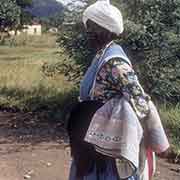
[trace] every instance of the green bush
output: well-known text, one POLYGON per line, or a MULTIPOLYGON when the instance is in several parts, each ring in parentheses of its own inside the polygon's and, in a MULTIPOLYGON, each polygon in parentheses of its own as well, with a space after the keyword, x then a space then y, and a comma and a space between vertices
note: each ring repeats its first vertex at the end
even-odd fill
MULTIPOLYGON (((168 101, 176 104, 180 99, 180 55, 180 45, 179 31, 180 17, 178 12, 180 11, 180 3, 177 1, 158 0, 148 1, 139 1, 139 3, 135 3, 135 0, 131 3, 122 1, 121 6, 125 6, 124 11, 129 10, 125 13, 128 17, 125 23, 125 32, 118 41, 130 55, 130 58, 135 65, 135 68, 140 78, 142 83, 146 90, 150 95, 163 102, 168 101), (135 14, 132 8, 127 8, 130 6, 136 6, 137 11, 135 14)), ((79 82, 80 75, 83 74, 92 59, 94 52, 88 49, 85 33, 82 29, 84 29, 81 23, 77 22, 75 25, 71 25, 65 28, 62 28, 58 41, 61 47, 63 47, 70 56, 66 59, 65 59, 63 64, 56 64, 61 71, 70 77, 76 77, 68 79, 79 82)))
POLYGON ((89 64, 90 64, 95 53, 90 49, 89 48, 87 44, 87 40, 85 35, 85 31, 83 31, 84 27, 83 27, 82 23, 76 23, 76 24, 68 26, 63 27, 60 32, 57 41, 60 44, 61 50, 60 54, 64 54, 65 55, 63 61, 59 62, 55 64, 45 64, 43 67, 43 71, 45 75, 50 76, 63 73, 67 78, 68 81, 71 81, 78 86, 83 75, 89 64))
POLYGON ((20 35, 12 36, 5 38, 4 43, 4 45, 12 47, 21 47, 27 46, 31 47, 44 48, 52 48, 56 47, 55 39, 56 41, 56 36, 47 33, 40 35, 42 36, 33 36, 28 35, 25 33, 21 33, 20 35))
MULTIPOLYGON (((63 57, 59 58, 57 52, 60 48, 52 48, 46 47, 46 44, 40 44, 38 48, 27 45, 22 47, 14 47, 0 46, 0 51, 0 109, 8 109, 6 110, 33 112, 43 114, 48 118, 52 120, 56 119, 63 120, 62 115, 64 109, 67 103, 75 101, 77 96, 76 92, 73 87, 71 83, 67 82, 62 74, 52 77, 48 77, 43 74, 41 70, 42 66, 45 62, 56 64, 56 62, 63 61, 63 57)), ((46 41, 52 37, 46 36, 46 41)), ((31 42, 37 46, 39 45, 34 42, 31 42)))
POLYGON ((179 136, 180 128, 180 104, 175 105, 177 106, 167 105, 163 105, 160 107, 160 111, 161 117, 166 128, 167 129, 170 131, 168 132, 172 146, 173 150, 179 154, 180 154, 180 134, 179 136))

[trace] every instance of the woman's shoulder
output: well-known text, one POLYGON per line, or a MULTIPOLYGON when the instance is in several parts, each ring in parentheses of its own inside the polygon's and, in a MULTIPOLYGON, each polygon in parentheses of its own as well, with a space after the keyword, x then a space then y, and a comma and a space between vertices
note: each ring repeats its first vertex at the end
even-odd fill
POLYGON ((129 59, 121 46, 122 45, 120 45, 116 43, 112 43, 112 44, 107 51, 105 57, 105 62, 108 63, 108 61, 115 61, 113 60, 118 61, 120 61, 125 62, 131 66, 132 66, 130 59, 129 59))
POLYGON ((116 50, 122 52, 123 51, 124 53, 124 51, 121 45, 114 42, 113 42, 110 47, 111 50, 116 50))

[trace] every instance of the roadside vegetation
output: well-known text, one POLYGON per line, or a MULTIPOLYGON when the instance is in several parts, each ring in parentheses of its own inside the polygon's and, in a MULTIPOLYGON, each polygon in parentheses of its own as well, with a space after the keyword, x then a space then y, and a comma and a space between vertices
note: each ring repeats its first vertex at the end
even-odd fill
POLYGON ((61 118, 62 111, 65 103, 72 93, 72 83, 66 81, 63 74, 57 74, 54 76, 46 76, 43 72, 43 67, 47 64, 53 64, 57 62, 63 61, 64 55, 60 53, 60 48, 55 47, 55 36, 46 34, 40 37, 28 37, 24 35, 18 36, 13 38, 13 42, 10 46, 8 45, 12 40, 11 39, 7 40, 6 46, 0 46, 0 105, 2 109, 10 108, 12 110, 18 110, 32 112, 43 112, 49 114, 53 120, 53 118, 61 118))
POLYGON ((170 105, 162 104, 159 109, 162 120, 168 135, 170 139, 170 144, 171 142, 173 152, 175 152, 176 156, 176 158, 180 158, 180 125, 180 104, 174 105, 170 105))

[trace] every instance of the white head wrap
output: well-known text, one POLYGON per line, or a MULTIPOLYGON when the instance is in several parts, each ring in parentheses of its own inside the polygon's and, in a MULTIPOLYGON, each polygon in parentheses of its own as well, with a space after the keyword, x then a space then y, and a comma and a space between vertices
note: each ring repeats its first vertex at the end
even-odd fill
POLYGON ((110 4, 110 0, 98 0, 97 2, 90 6, 84 11, 83 16, 83 22, 86 27, 87 20, 91 20, 102 27, 118 35, 122 33, 124 29, 123 24, 123 20, 122 15, 118 8, 110 4))

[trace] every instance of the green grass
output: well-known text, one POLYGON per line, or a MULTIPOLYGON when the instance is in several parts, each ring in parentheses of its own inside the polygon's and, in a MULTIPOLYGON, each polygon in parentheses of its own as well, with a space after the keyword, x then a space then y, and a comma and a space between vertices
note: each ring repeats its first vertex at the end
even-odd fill
POLYGON ((6 45, 10 47, 18 47, 23 46, 23 47, 25 46, 41 48, 55 48, 56 46, 56 42, 55 42, 57 37, 53 35, 48 34, 44 34, 41 36, 27 36, 27 35, 22 33, 20 36, 13 36, 5 40, 4 45, 6 45))
POLYGON ((173 151, 177 154, 180 154, 180 104, 175 105, 177 106, 173 105, 163 105, 160 107, 160 111, 161 117, 163 121, 163 123, 165 127, 168 131, 168 133, 172 147, 173 151))
MULTIPOLYGON (((25 46, 0 46, 0 106, 3 107, 14 108, 25 111, 50 111, 54 113, 55 111, 59 112, 61 111, 66 100, 72 96, 72 84, 66 81, 63 75, 57 75, 52 77, 48 77, 43 74, 42 69, 42 65, 45 63, 51 64, 62 61, 65 55, 57 53, 61 50, 55 46, 55 36, 44 35, 41 37, 33 37, 32 36, 33 40, 28 37, 26 41, 27 41, 25 46), (52 42, 50 44, 46 42, 52 42)), ((20 39, 21 37, 17 37, 20 39)))

